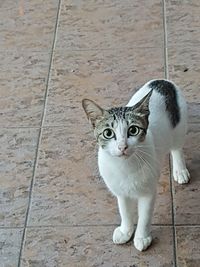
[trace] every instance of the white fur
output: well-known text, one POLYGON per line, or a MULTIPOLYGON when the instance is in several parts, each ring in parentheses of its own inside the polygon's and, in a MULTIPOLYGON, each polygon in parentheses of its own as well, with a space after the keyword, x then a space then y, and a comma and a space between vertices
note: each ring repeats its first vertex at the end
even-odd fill
MULTIPOLYGON (((163 159, 167 153, 171 152, 173 164, 173 173, 175 181, 181 184, 189 182, 189 173, 186 167, 182 151, 185 136, 187 129, 187 111, 186 102, 175 84, 177 90, 178 100, 181 115, 181 119, 178 125, 173 129, 171 126, 165 107, 163 96, 154 90, 150 99, 149 107, 150 111, 149 120, 149 125, 146 137, 140 148, 143 160, 140 162, 134 157, 134 145, 135 139, 131 137, 131 141, 127 140, 125 126, 121 124, 117 129, 117 141, 113 140, 110 144, 107 149, 99 148, 98 158, 98 162, 100 173, 111 192, 117 197, 119 209, 121 217, 121 226, 115 229, 113 236, 113 242, 119 244, 127 242, 131 237, 134 231, 133 214, 132 203, 135 198, 138 202, 138 222, 134 239, 134 244, 137 249, 141 251, 146 249, 150 245, 152 240, 151 233, 151 222, 156 192, 157 182, 159 177, 163 159), (128 156, 120 156, 119 145, 123 145, 128 142, 129 147, 128 156)), ((126 106, 132 106, 144 97, 150 90, 149 84, 151 81, 146 84, 132 97, 126 106)))

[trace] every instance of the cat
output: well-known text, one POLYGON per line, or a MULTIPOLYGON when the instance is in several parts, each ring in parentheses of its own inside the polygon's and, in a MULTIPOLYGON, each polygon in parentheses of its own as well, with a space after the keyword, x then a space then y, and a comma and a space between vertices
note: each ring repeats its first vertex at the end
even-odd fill
POLYGON ((114 230, 113 237, 114 244, 122 244, 128 242, 134 234, 133 209, 132 203, 136 200, 138 205, 138 221, 134 236, 134 245, 137 250, 141 251, 146 250, 152 243, 151 224, 153 214, 157 185, 161 170, 162 163, 167 153, 171 152, 174 180, 180 184, 184 184, 189 182, 190 176, 186 166, 182 149, 187 129, 187 107, 186 102, 178 87, 171 81, 160 79, 149 81, 135 93, 126 106, 104 109, 93 101, 88 99, 82 99, 82 106, 93 128, 95 137, 99 146, 98 159, 99 172, 108 188, 117 198, 119 211, 121 218, 121 225, 114 230))

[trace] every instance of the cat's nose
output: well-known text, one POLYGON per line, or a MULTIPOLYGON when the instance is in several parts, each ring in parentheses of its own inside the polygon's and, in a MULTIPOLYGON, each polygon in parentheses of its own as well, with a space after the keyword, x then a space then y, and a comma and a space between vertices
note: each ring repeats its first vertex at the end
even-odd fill
POLYGON ((128 147, 127 145, 118 145, 118 148, 122 153, 126 151, 128 147))

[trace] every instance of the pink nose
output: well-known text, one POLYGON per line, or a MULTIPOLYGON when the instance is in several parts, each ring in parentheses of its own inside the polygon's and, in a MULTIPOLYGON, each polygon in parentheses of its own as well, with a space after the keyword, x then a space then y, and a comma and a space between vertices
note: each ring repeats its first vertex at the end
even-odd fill
POLYGON ((127 150, 128 146, 126 145, 119 145, 118 148, 121 152, 125 152, 127 150))

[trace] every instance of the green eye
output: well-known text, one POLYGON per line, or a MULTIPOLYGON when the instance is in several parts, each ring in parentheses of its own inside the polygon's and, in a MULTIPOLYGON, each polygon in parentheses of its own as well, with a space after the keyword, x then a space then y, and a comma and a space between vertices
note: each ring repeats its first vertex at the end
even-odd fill
POLYGON ((128 130, 128 136, 137 136, 139 134, 140 130, 140 128, 136 126, 131 126, 128 130))
POLYGON ((115 135, 113 131, 114 130, 112 130, 108 128, 103 131, 103 135, 105 139, 112 139, 115 135))

